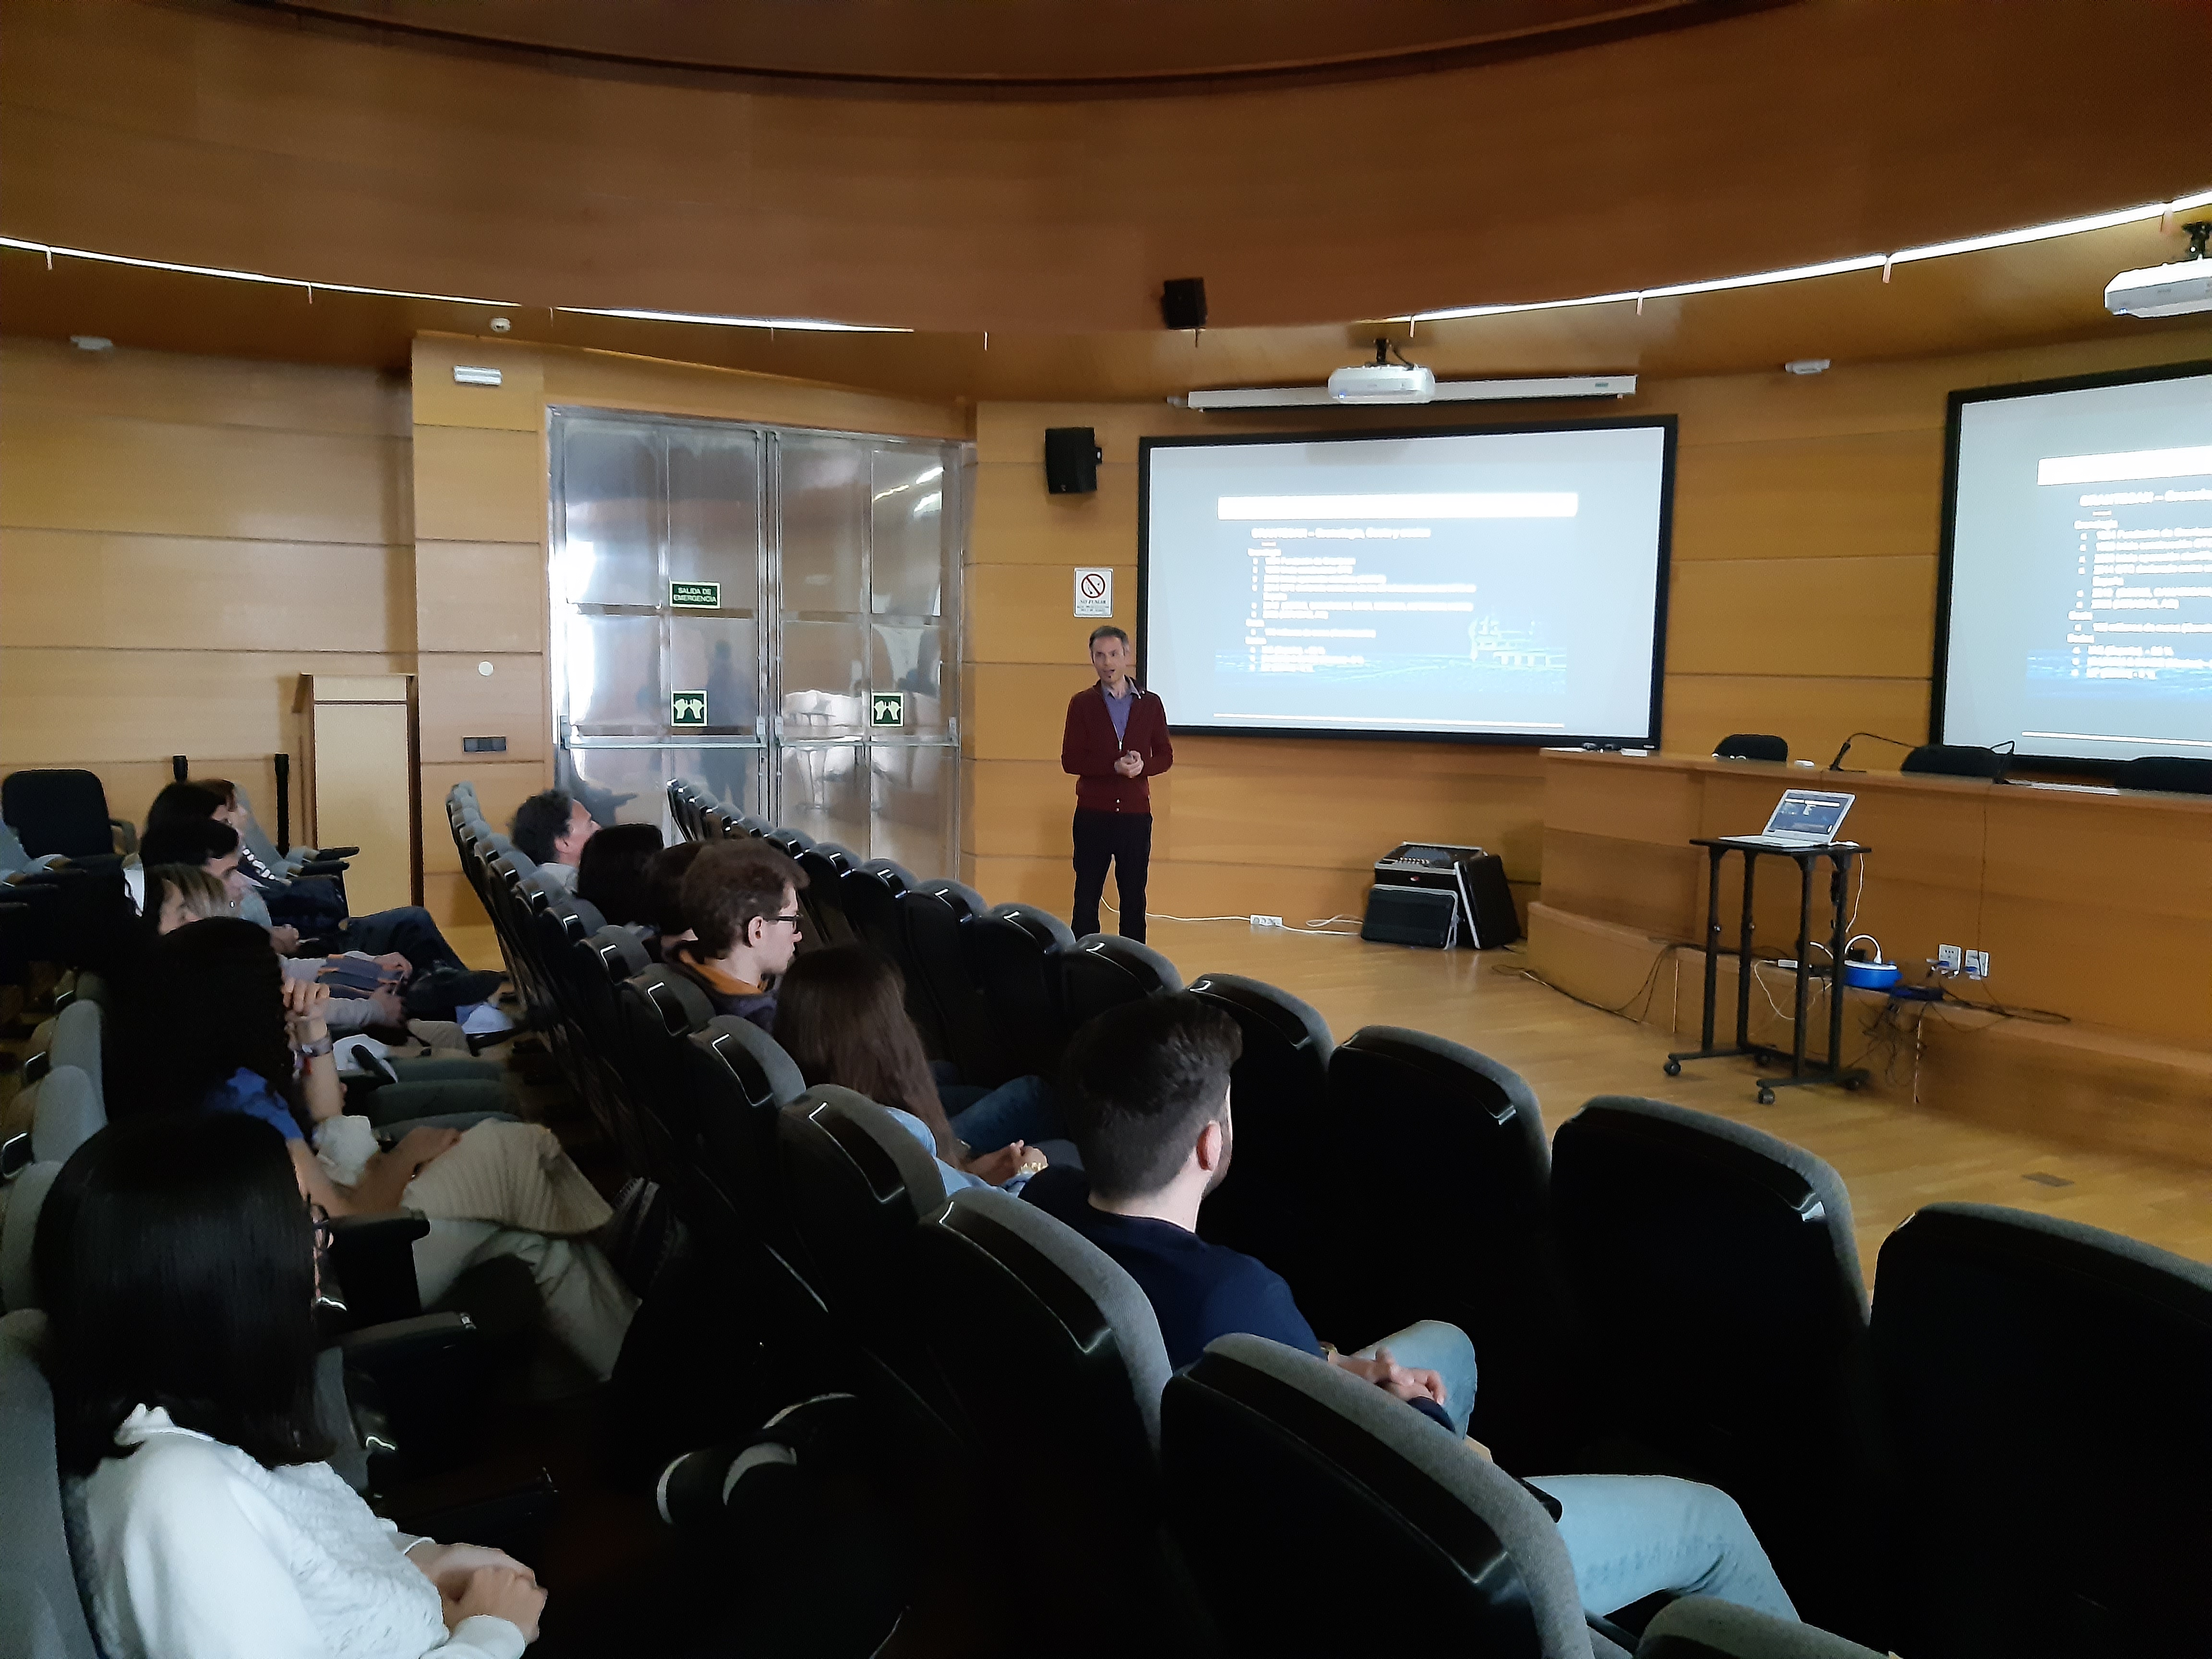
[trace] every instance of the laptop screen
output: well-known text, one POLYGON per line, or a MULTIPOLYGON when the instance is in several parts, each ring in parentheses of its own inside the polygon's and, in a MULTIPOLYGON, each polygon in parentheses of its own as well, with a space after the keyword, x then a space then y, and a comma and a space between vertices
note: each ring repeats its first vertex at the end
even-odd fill
POLYGON ((1848 793, 1793 790, 1786 791, 1766 825, 1765 833, 1832 840, 1855 798, 1848 793))

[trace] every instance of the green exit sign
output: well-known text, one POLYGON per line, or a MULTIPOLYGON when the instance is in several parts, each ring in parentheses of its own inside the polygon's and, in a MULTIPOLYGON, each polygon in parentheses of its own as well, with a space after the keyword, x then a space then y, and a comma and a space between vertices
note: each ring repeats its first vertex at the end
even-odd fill
POLYGON ((708 698, 705 690, 680 690, 672 693, 670 724, 672 728, 704 728, 708 724, 708 698))
POLYGON ((669 586, 669 605, 672 608, 720 609, 720 584, 717 582, 672 582, 669 586))
POLYGON ((871 699, 871 726, 878 728, 903 726, 904 720, 905 693, 898 691, 872 693, 871 699))

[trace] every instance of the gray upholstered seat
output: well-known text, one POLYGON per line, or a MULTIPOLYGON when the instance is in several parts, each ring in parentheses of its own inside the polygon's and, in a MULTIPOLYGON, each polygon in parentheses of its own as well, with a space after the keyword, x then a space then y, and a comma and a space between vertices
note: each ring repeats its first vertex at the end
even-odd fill
POLYGON ((1252 1334, 1218 1337, 1195 1365, 1167 1382, 1163 1407, 1162 1452, 1170 1516, 1220 1624, 1241 1652, 1297 1651, 1312 1631, 1381 1626, 1411 1650, 1480 1653, 1505 1659, 1612 1659, 1619 1651, 1588 1629, 1565 1543, 1541 1499, 1454 1435, 1386 1393, 1317 1358, 1252 1334))
POLYGON ((70 1557, 57 1462, 52 1397, 39 1357, 45 1334, 45 1316, 33 1308, 0 1316, 0 1625, 9 1652, 29 1659, 96 1659, 98 1650, 79 1596, 70 1557))
POLYGON ((100 1004, 89 999, 78 999, 62 1010, 57 1018, 49 1054, 52 1067, 74 1066, 85 1075, 96 1097, 105 1100, 102 1061, 102 1030, 104 1018, 100 1004))
POLYGON ((73 1064, 54 1067, 37 1086, 33 1123, 33 1155, 39 1162, 59 1164, 106 1124, 103 1102, 83 1071, 73 1064))
POLYGON ((1689 1596, 1670 1602, 1647 1624, 1638 1645, 1637 1659, 1882 1659, 1879 1653, 1811 1626, 1765 1613, 1709 1596, 1689 1596))

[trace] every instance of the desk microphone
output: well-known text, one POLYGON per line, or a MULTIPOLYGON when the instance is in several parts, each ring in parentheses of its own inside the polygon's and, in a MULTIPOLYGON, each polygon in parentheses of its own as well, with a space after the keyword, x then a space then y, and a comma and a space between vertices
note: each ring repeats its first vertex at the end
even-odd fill
POLYGON ((1868 731, 1858 731, 1849 735, 1826 769, 1832 772, 1840 770, 1842 762, 1850 750, 1854 742, 1860 737, 1866 737, 1907 749, 1913 749, 1918 745, 1868 731))

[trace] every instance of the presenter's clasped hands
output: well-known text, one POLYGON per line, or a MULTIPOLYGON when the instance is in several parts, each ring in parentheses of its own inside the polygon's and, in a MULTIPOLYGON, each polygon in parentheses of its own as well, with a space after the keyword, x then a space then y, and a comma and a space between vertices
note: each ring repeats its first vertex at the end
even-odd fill
POLYGON ((1142 774, 1144 764, 1142 757, 1133 751, 1126 751, 1115 761, 1115 770, 1122 777, 1133 778, 1142 774))

